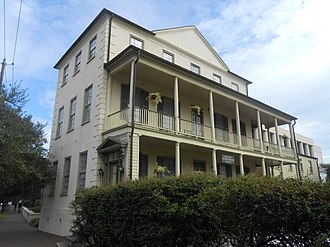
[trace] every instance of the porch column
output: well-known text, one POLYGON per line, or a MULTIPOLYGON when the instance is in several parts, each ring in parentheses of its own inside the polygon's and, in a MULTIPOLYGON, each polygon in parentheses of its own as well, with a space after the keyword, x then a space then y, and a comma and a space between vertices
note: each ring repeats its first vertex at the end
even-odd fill
POLYGON ((275 126, 276 138, 277 144, 279 151, 280 156, 282 156, 281 143, 278 130, 278 122, 276 116, 275 119, 275 126))
POLYGON ((131 62, 130 79, 130 86, 129 103, 129 111, 128 122, 131 123, 132 123, 132 117, 134 109, 133 97, 134 85, 134 77, 135 71, 134 73, 135 67, 135 60, 132 60, 131 62))
POLYGON ((215 140, 215 131, 214 114, 214 109, 213 98, 213 94, 211 90, 209 92, 209 103, 210 115, 211 131, 211 137, 213 143, 215 140))
POLYGON ((302 145, 304 145, 304 149, 305 155, 310 156, 310 154, 309 145, 305 143, 302 145))
POLYGON ((309 145, 310 152, 310 156, 315 157, 315 154, 313 145, 309 145))
POLYGON ((243 156, 241 153, 239 156, 239 160, 240 164, 239 162, 240 168, 240 174, 243 175, 244 175, 244 169, 243 156))
POLYGON ((178 77, 175 77, 174 86, 174 113, 175 129, 176 134, 180 133, 179 132, 179 120, 180 122, 179 115, 179 96, 178 81, 178 77))
POLYGON ((212 151, 212 164, 213 172, 216 176, 218 174, 217 169, 217 162, 216 155, 216 151, 214 148, 212 151))
POLYGON ((291 146, 294 151, 295 155, 297 155, 296 151, 297 152, 295 139, 294 132, 293 128, 292 123, 289 123, 290 136, 291 142, 291 146))
POLYGON ((265 158, 262 158, 262 176, 266 176, 266 169, 265 158))
POLYGON ((111 100, 111 90, 112 80, 112 76, 109 75, 108 77, 106 93, 106 103, 104 125, 104 129, 106 130, 110 128, 109 124, 109 120, 108 119, 110 114, 111 100))
POLYGON ((175 147, 175 175, 178 177, 180 174, 180 143, 178 142, 176 142, 175 147))
POLYGON ((283 161, 281 161, 280 166, 280 175, 282 179, 284 175, 283 174, 283 161))
POLYGON ((303 143, 302 142, 298 142, 298 144, 299 150, 298 150, 300 154, 306 155, 305 154, 303 146, 303 143))
MULTIPOLYGON (((236 119, 236 127, 238 139, 238 143, 240 148, 242 148, 241 132, 240 127, 240 121, 239 106, 238 102, 237 100, 235 105, 236 119)), ((243 172, 244 174, 244 171, 243 172)))
POLYGON ((261 152, 264 153, 264 148, 262 134, 262 128, 261 123, 260 112, 261 111, 257 110, 257 118, 258 130, 258 134, 261 148, 261 152))

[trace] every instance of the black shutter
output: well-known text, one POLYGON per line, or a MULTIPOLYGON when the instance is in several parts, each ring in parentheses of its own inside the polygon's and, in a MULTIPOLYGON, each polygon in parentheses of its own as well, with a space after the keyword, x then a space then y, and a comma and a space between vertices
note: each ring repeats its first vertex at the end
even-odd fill
POLYGON ((121 84, 121 109, 124 109, 128 107, 129 101, 129 94, 130 88, 129 90, 129 85, 123 84, 121 84))

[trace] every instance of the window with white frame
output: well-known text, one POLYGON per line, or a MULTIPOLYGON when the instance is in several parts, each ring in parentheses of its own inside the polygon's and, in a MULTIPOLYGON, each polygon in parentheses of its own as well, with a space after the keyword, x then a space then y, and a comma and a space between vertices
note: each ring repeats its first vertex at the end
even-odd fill
POLYGON ((89 60, 93 59, 95 57, 96 53, 96 44, 97 36, 94 36, 90 42, 89 47, 89 57, 88 55, 89 60))
POLYGON ((171 53, 167 51, 163 50, 163 59, 167 60, 168 61, 173 63, 174 61, 174 55, 171 53))
POLYGON ((142 40, 132 36, 130 38, 130 44, 138 48, 143 49, 143 42, 142 40))
POLYGON ((191 64, 191 71, 197 74, 200 74, 200 67, 199 66, 192 63, 191 64))
POLYGON ((220 84, 222 83, 221 78, 222 77, 216 74, 213 74, 213 81, 220 84))
POLYGON ((75 96, 70 102, 70 113, 69 118, 68 131, 70 131, 74 129, 75 120, 76 108, 76 103, 77 99, 75 96))
POLYGON ((68 64, 64 67, 63 72, 62 86, 66 84, 68 82, 69 68, 69 64, 68 64))
POLYGON ((312 161, 308 160, 309 169, 309 173, 312 174, 313 174, 313 168, 312 161))
POLYGON ((59 109, 58 118, 57 126, 56 137, 60 137, 62 131, 63 125, 63 120, 64 110, 64 106, 59 109))
POLYGON ((69 185, 70 171, 71 161, 71 157, 66 157, 65 160, 64 164, 63 177, 62 186, 61 195, 67 195, 68 193, 69 185))
POLYGON ((239 90, 239 85, 233 82, 231 84, 231 88, 236 91, 238 92, 239 90))
POLYGON ((87 158, 87 151, 82 153, 81 152, 79 159, 79 170, 78 185, 78 189, 84 189, 85 187, 86 180, 86 176, 87 158))
POLYGON ((50 185, 49 189, 49 193, 48 195, 49 197, 53 197, 55 195, 56 179, 57 175, 58 161, 54 161, 56 162, 53 162, 52 166, 52 170, 54 175, 54 177, 51 182, 50 185))
POLYGON ((89 121, 90 121, 91 110, 92 96, 92 85, 85 89, 84 101, 83 112, 83 117, 82 122, 85 123, 89 121))
POLYGON ((82 53, 81 51, 76 55, 75 60, 75 68, 74 72, 75 74, 79 72, 80 71, 81 63, 81 59, 82 53))

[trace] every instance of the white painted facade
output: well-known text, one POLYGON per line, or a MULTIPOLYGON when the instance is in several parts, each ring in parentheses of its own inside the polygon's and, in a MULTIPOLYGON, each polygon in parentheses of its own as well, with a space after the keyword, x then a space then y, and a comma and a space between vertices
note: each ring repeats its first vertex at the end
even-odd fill
POLYGON ((169 166, 173 176, 200 170, 218 175, 233 177, 251 172, 261 175, 274 175, 273 168, 277 167, 284 172, 284 168, 298 163, 293 134, 293 123, 296 118, 252 98, 248 97, 248 86, 251 82, 231 72, 219 56, 195 27, 184 27, 154 31, 147 30, 109 11, 104 9, 87 28, 62 57, 54 67, 59 70, 58 77, 50 149, 50 159, 56 169, 56 180, 43 193, 42 207, 39 230, 59 235, 69 235, 72 217, 69 207, 80 187, 86 188, 116 182, 127 179, 137 179, 142 176, 152 176, 155 162, 169 166), (289 143, 281 146, 279 125, 288 128, 289 143), (146 99, 151 92, 159 92, 163 103, 156 105, 146 99), (267 129, 274 129, 274 135, 264 135, 262 125, 267 129), (133 104, 133 88, 135 92, 135 104, 133 104), (90 112, 90 117, 86 120, 86 112, 90 112))

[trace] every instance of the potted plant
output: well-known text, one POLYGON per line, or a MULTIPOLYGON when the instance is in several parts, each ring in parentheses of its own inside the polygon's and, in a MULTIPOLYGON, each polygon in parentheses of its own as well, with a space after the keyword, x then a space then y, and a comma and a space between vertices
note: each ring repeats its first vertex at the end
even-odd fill
POLYGON ((200 107, 196 105, 192 105, 191 108, 192 111, 198 115, 201 115, 203 112, 203 108, 200 107))
POLYGON ((165 174, 169 172, 169 170, 164 166, 156 162, 155 163, 155 167, 153 171, 153 173, 157 176, 155 177, 160 178, 165 177, 165 174))
POLYGON ((148 97, 145 99, 149 101, 148 102, 155 106, 159 104, 160 103, 162 103, 161 94, 159 92, 155 92, 153 93, 149 93, 148 97))

